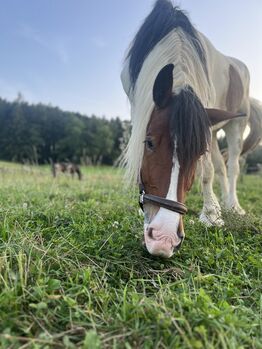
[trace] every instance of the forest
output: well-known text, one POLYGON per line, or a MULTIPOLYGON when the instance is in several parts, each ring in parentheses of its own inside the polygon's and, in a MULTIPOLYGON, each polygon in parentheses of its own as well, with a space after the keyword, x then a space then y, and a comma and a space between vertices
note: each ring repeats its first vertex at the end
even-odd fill
POLYGON ((49 163, 52 161, 72 161, 78 163, 95 165, 100 164, 113 165, 118 158, 125 143, 125 136, 130 126, 128 121, 122 121, 117 117, 109 120, 105 118, 101 118, 94 115, 90 116, 85 116, 78 113, 63 111, 59 108, 48 105, 40 104, 33 105, 28 103, 19 95, 15 101, 11 102, 0 98, 0 160, 37 164, 49 163))
MULTIPOLYGON (((11 102, 4 99, 0 98, 0 160, 34 164, 44 164, 59 161, 70 161, 87 165, 114 165, 117 161, 123 149, 127 143, 131 129, 130 121, 124 121, 117 117, 110 119, 98 117, 94 115, 86 116, 79 113, 64 111, 57 107, 40 103, 38 104, 30 104, 25 101, 20 93, 16 99, 11 102)), ((246 164, 251 166, 262 162, 262 146, 260 145, 256 150, 247 157, 246 164)), ((225 138, 219 138, 219 147, 223 149, 227 147, 225 138)))

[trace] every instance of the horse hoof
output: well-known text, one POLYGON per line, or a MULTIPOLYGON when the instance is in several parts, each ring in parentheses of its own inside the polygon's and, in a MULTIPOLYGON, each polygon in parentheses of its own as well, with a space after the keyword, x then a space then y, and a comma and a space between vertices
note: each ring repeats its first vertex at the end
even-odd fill
POLYGON ((207 226, 208 227, 214 226, 218 226, 219 227, 224 225, 224 221, 219 216, 215 215, 209 215, 209 216, 203 213, 202 212, 199 218, 200 222, 207 226))
POLYGON ((245 210, 243 209, 239 206, 240 207, 234 207, 232 208, 233 210, 234 211, 238 214, 243 216, 244 215, 246 214, 245 210))
POLYGON ((244 215, 246 214, 245 210, 241 208, 238 204, 234 205, 229 205, 229 209, 236 213, 240 215, 244 215))

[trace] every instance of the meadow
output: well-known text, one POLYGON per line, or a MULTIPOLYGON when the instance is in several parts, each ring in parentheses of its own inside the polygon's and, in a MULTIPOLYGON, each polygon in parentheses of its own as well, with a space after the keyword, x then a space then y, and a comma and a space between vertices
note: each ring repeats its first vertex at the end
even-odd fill
POLYGON ((150 256, 142 246, 142 219, 138 209, 136 189, 126 189, 122 182, 121 170, 103 167, 85 168, 83 182, 64 175, 53 180, 49 167, 32 168, 0 162, 0 348, 83 348, 87 349, 112 348, 178 348, 209 349, 213 348, 256 349, 262 348, 262 177, 257 175, 242 176, 238 189, 241 204, 248 213, 244 218, 229 212, 224 212, 225 226, 221 228, 207 228, 198 222, 198 214, 201 209, 201 189, 197 181, 187 199, 189 214, 185 217, 186 239, 180 250, 170 261, 150 256))

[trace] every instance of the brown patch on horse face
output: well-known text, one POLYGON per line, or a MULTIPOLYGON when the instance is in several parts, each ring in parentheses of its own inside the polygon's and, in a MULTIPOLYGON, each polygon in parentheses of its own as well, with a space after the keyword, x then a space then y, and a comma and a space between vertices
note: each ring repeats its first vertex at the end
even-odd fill
POLYGON ((239 105, 240 107, 243 97, 244 91, 241 79, 238 72, 237 71, 233 66, 234 65, 230 65, 229 68, 229 85, 227 93, 226 104, 227 110, 233 112, 237 112, 239 109, 239 105))
POLYGON ((145 141, 143 161, 141 171, 141 178, 147 193, 162 197, 166 197, 168 191, 172 169, 173 149, 173 142, 171 141, 169 127, 169 118, 171 107, 169 106, 163 109, 154 108, 147 128, 147 132, 145 141))

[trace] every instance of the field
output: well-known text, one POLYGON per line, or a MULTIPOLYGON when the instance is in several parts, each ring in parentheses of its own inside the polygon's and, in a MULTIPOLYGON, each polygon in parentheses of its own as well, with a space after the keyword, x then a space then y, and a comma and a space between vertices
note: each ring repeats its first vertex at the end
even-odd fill
POLYGON ((224 212, 225 224, 223 228, 207 228, 198 222, 197 215, 201 208, 201 193, 199 183, 195 184, 187 200, 190 211, 185 220, 186 238, 182 248, 171 260, 165 260, 148 255, 141 245, 142 233, 142 219, 138 211, 136 190, 125 190, 120 171, 112 168, 86 168, 82 183, 67 176, 52 179, 49 168, 30 168, 0 162, 0 348, 84 348, 88 349, 109 348, 192 348, 196 349, 227 348, 262 348, 262 298, 261 294, 262 276, 262 178, 258 176, 245 176, 239 183, 240 202, 249 214, 243 218, 228 212, 224 212))

